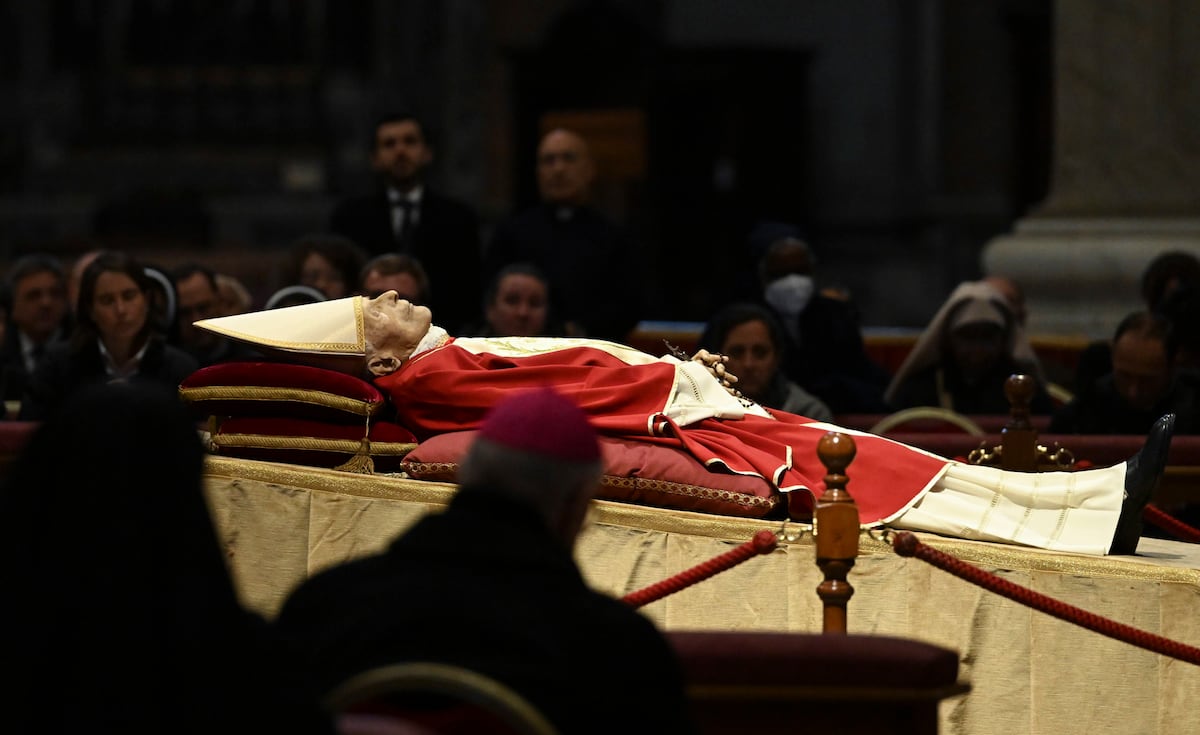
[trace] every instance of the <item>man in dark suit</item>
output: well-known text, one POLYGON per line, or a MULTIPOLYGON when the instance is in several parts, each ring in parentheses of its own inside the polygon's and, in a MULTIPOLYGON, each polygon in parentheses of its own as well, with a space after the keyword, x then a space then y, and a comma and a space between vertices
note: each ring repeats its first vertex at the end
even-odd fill
POLYGON ((5 274, 4 291, 8 309, 8 318, 0 350, 0 391, 7 402, 21 399, 30 377, 48 346, 67 339, 72 324, 71 307, 67 299, 67 274, 58 258, 48 253, 36 252, 19 257, 5 274))
POLYGON ((587 142, 574 131, 555 129, 543 136, 537 152, 537 178, 541 202, 498 223, 486 253, 484 272, 489 281, 505 266, 517 262, 533 263, 545 273, 550 284, 550 303, 561 316, 569 334, 623 342, 642 316, 645 293, 638 254, 626 232, 589 204, 595 169, 587 142))
POLYGON ((409 112, 385 115, 376 125, 370 162, 379 184, 372 193, 345 198, 335 206, 330 217, 330 229, 355 241, 371 255, 398 251, 419 259, 429 277, 432 289, 432 305, 447 323, 457 328, 475 317, 482 295, 480 220, 478 214, 466 204, 434 190, 425 182, 425 174, 433 160, 433 150, 421 121, 409 112))
POLYGON ((258 351, 246 345, 195 327, 193 322, 221 315, 220 297, 216 274, 211 268, 195 262, 187 262, 175 267, 170 273, 175 286, 177 301, 176 322, 174 326, 175 344, 196 359, 200 367, 231 361, 262 359, 258 351))
POLYGON ((1057 410, 1051 419, 1047 433, 1066 434, 1143 434, 1157 421, 1150 413, 1160 410, 1176 413, 1175 432, 1182 434, 1200 434, 1200 374, 1193 368, 1181 368, 1177 362, 1178 346, 1173 325, 1165 316, 1140 309, 1125 316, 1119 324, 1111 341, 1109 371, 1081 387, 1072 400, 1057 410))

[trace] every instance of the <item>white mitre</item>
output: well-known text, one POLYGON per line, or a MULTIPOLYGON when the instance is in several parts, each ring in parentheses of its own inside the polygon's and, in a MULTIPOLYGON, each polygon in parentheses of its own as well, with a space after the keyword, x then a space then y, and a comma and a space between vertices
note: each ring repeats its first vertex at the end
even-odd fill
POLYGON ((357 375, 364 374, 366 347, 363 313, 364 298, 358 295, 344 298, 194 321, 194 326, 256 347, 265 353, 286 361, 326 368, 357 375))

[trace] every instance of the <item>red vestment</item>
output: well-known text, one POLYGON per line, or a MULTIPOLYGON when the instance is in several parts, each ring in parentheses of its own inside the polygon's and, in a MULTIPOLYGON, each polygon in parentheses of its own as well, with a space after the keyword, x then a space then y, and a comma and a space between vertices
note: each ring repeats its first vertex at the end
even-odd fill
POLYGON ((573 346, 548 352, 509 356, 468 351, 450 342, 407 360, 398 371, 375 381, 392 399, 399 421, 421 439, 442 433, 479 428, 487 411, 502 397, 516 390, 548 385, 579 403, 599 433, 683 448, 708 467, 722 466, 735 473, 760 475, 785 492, 804 489, 809 500, 823 492, 826 471, 817 454, 817 443, 830 430, 851 434, 858 450, 847 474, 851 479, 848 489, 858 505, 862 525, 893 519, 933 486, 948 465, 949 460, 879 436, 844 429, 796 415, 768 409, 774 419, 751 415, 738 419, 706 418, 680 427, 663 414, 675 389, 676 366, 667 360, 632 365, 603 350, 585 346, 573 346))

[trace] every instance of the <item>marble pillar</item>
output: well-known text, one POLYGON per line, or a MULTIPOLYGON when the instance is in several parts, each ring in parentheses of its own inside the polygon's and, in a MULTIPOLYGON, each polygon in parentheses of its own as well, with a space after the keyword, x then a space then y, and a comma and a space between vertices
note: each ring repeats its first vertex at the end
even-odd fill
POLYGON ((988 243, 983 252, 983 271, 1010 275, 1026 288, 1031 332, 1106 338, 1126 312, 1140 307, 1140 273, 1155 255, 1168 250, 1200 251, 1200 21, 1200 0, 1057 0, 1055 7, 1055 113, 1052 176, 1048 197, 1015 225, 1013 231, 988 243))

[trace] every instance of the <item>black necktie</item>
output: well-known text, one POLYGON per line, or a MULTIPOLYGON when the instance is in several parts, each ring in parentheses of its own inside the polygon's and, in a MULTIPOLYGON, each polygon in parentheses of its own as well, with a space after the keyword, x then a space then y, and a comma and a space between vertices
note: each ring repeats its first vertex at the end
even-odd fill
POLYGON ((396 241, 401 250, 406 250, 413 228, 414 203, 407 199, 402 199, 393 203, 394 211, 394 228, 396 235, 396 241))

